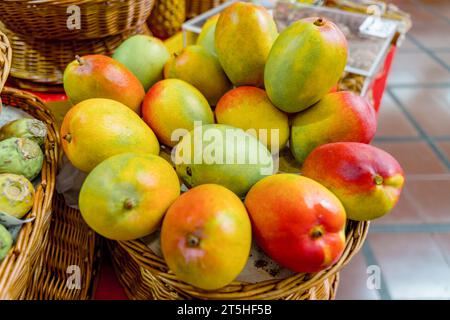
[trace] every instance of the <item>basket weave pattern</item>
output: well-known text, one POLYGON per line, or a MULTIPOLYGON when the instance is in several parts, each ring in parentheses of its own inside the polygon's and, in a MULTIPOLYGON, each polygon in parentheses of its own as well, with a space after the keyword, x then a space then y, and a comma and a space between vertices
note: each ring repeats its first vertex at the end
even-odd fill
POLYGON ((48 236, 48 242, 43 250, 43 254, 34 271, 34 275, 25 295, 25 299, 41 299, 85 300, 90 298, 92 294, 92 289, 93 279, 97 271, 100 253, 99 248, 99 239, 96 235, 84 222, 78 210, 65 206, 64 198, 60 195, 55 195, 53 202, 53 209, 52 220, 48 236), (70 274, 69 266, 78 266, 81 277, 81 288, 67 286, 70 274))
POLYGON ((227 1, 228 0, 186 0, 186 14, 187 18, 192 18, 213 8, 227 1))
POLYGON ((8 39, 5 34, 0 31, 0 93, 8 77, 10 71, 12 56, 12 51, 11 46, 8 39))
POLYGON ((27 112, 35 118, 42 121, 47 125, 48 133, 45 143, 45 159, 41 173, 41 184, 36 189, 33 207, 31 211, 25 218, 35 218, 32 222, 24 224, 20 232, 15 245, 8 255, 0 264, 0 299, 18 299, 24 297, 25 291, 33 276, 36 264, 43 253, 42 251, 47 243, 47 232, 50 224, 51 216, 51 205, 55 184, 57 168, 57 163, 59 151, 59 136, 58 131, 55 126, 55 120, 53 116, 42 101, 33 95, 27 93, 16 89, 5 87, 1 94, 1 98, 4 104, 15 107, 27 112))
POLYGON ((127 38, 135 34, 145 34, 149 32, 145 24, 135 29, 113 36, 98 39, 78 41, 44 41, 25 37, 2 27, 0 22, 0 27, 4 30, 10 41, 14 55, 11 68, 11 76, 16 78, 29 80, 40 83, 55 84, 61 84, 64 70, 68 63, 74 60, 75 55, 100 54, 107 55, 111 55, 118 46, 127 38))
POLYGON ((33 38, 49 40, 49 39, 68 40, 92 39, 116 35, 137 27, 143 24, 150 14, 155 0, 38 0, 2 0, 0 3, 0 20, 5 23, 7 27, 17 33, 23 34, 33 38), (77 6, 80 11, 80 28, 71 30, 67 27, 67 21, 70 16, 71 12, 68 8, 73 5, 77 6))
POLYGON ((206 291, 195 288, 179 280, 168 268, 164 260, 156 255, 140 240, 130 241, 108 241, 108 246, 111 252, 116 273, 129 298, 134 299, 159 299, 163 300, 184 299, 287 299, 334 299, 338 283, 338 273, 360 249, 367 235, 369 227, 369 222, 362 222, 348 221, 346 247, 343 254, 337 263, 325 270, 314 274, 300 273, 282 280, 270 280, 252 284, 235 281, 229 285, 217 291, 206 291))

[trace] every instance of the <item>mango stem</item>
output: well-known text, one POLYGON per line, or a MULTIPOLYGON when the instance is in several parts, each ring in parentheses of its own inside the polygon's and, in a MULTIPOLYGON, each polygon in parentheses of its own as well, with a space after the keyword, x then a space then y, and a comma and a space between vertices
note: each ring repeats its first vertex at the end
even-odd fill
POLYGON ((136 204, 134 200, 129 198, 124 201, 124 205, 123 205, 126 210, 130 210, 134 208, 136 204))
POLYGON ((81 67, 83 64, 83 62, 80 56, 78 55, 76 55, 75 58, 81 67))
POLYGON ((72 138, 71 134, 69 133, 63 136, 64 141, 65 140, 69 143, 71 142, 72 138))
POLYGON ((325 20, 322 18, 320 17, 314 21, 314 25, 319 26, 319 27, 324 25, 325 24, 325 20))
POLYGON ((187 246, 191 248, 194 248, 199 246, 200 244, 200 240, 197 236, 190 234, 189 234, 186 239, 187 246))
POLYGON ((383 184, 384 180, 383 177, 377 174, 376 176, 375 174, 374 181, 376 185, 380 185, 383 184))
POLYGON ((316 228, 315 226, 311 232, 311 237, 314 239, 320 238, 323 234, 324 232, 322 227, 320 226, 316 226, 316 228))

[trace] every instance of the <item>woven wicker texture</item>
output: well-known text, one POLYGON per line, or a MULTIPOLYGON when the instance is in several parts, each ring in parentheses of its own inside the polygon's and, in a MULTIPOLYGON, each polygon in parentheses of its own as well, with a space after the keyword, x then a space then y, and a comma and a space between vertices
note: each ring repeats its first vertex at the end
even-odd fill
POLYGON ((0 264, 0 299, 16 299, 23 298, 26 290, 30 283, 33 276, 36 263, 42 257, 43 249, 47 243, 47 232, 50 225, 51 215, 51 204, 54 190, 59 150, 59 134, 55 127, 55 119, 51 113, 40 99, 28 93, 15 89, 4 87, 1 96, 3 104, 19 108, 27 112, 37 119, 46 123, 48 130, 48 135, 45 144, 45 160, 43 164, 41 175, 41 184, 36 189, 34 204, 32 210, 25 218, 34 218, 33 221, 24 225, 21 230, 16 243, 5 259, 0 264))
POLYGON ((11 65, 12 55, 12 51, 11 46, 8 39, 5 34, 0 31, 0 92, 1 92, 4 85, 9 74, 11 65))
POLYGON ((347 237, 345 250, 338 262, 328 269, 314 274, 301 273, 282 280, 270 280, 252 284, 235 281, 229 285, 217 291, 203 291, 178 280, 174 274, 169 270, 164 260, 156 255, 140 240, 130 241, 108 241, 108 246, 111 252, 114 267, 121 283, 130 299, 160 299, 164 300, 185 299, 288 299, 333 299, 338 285, 338 273, 361 248, 369 229, 369 222, 359 222, 349 221, 347 227, 347 237))
POLYGON ((0 5, 0 18, 12 31, 38 39, 78 40, 85 39, 92 39, 116 35, 135 28, 145 22, 150 14, 154 1, 150 0, 37 0, 1 0, 0 5), (73 20, 76 8, 79 8, 79 28, 72 28, 73 23, 78 21, 73 20), (72 29, 68 29, 68 24, 72 29))
POLYGON ((99 239, 96 235, 84 222, 78 210, 66 206, 62 195, 55 195, 53 202, 53 207, 52 220, 48 234, 48 242, 43 251, 44 253, 34 270, 34 274, 25 296, 26 299, 86 300, 91 298, 93 280, 97 270, 100 252, 99 239), (70 280, 70 277, 77 272, 81 277, 79 283, 70 280))
POLYGON ((155 0, 155 5, 152 11, 152 13, 147 21, 147 23, 153 35, 159 38, 165 39, 170 37, 180 30, 181 30, 182 25, 186 18, 186 12, 185 14, 186 5, 185 0, 155 0))
POLYGON ((100 54, 111 55, 118 46, 127 38, 135 34, 146 34, 149 32, 144 22, 144 24, 136 29, 117 35, 99 39, 76 41, 46 41, 25 37, 11 31, 0 24, 0 29, 2 29, 9 38, 14 55, 12 61, 11 72, 11 76, 28 81, 51 84, 61 84, 64 70, 68 63, 74 60, 75 55, 100 54))
POLYGON ((186 0, 186 14, 187 18, 191 18, 196 16, 213 8, 227 1, 228 0, 186 0))

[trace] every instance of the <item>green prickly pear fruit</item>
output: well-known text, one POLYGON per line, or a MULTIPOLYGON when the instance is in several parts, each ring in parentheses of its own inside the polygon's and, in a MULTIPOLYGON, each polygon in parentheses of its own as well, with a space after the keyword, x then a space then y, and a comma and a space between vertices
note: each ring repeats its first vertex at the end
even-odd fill
POLYGON ((36 119, 23 118, 16 120, 12 121, 4 125, 0 130, 0 141, 13 137, 22 138, 27 138, 36 142, 41 146, 43 145, 47 134, 47 127, 43 122, 36 119))
POLYGON ((2 225, 0 223, 0 261, 1 261, 5 258, 11 247, 13 242, 12 237, 8 230, 2 225))
POLYGON ((0 174, 0 212, 2 212, 20 219, 32 208, 33 204, 35 191, 33 185, 23 175, 9 174, 0 174))
POLYGON ((28 180, 32 181, 39 173, 42 167, 44 156, 41 149, 37 143, 27 138, 10 138, 0 142, 0 173, 11 173, 25 176, 28 180))

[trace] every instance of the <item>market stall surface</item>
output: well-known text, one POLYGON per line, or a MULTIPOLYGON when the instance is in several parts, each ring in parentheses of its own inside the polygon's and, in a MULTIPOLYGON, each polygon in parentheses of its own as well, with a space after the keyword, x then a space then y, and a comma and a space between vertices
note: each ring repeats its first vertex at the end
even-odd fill
POLYGON ((374 144, 393 154, 406 170, 407 180, 400 202, 391 214, 372 223, 370 233, 363 249, 342 272, 337 299, 450 299, 450 0, 397 0, 392 2, 411 14, 413 25, 404 42, 397 52, 379 113, 379 127, 374 144))

